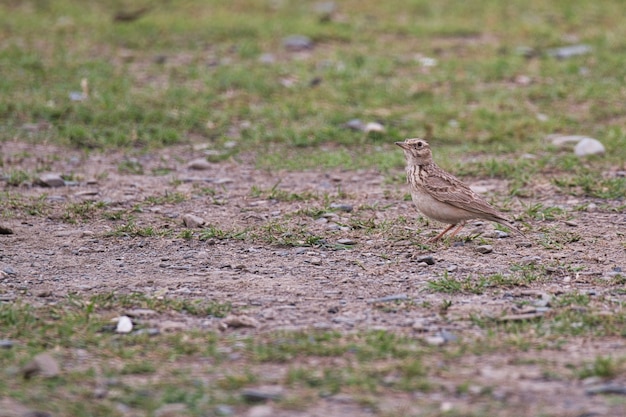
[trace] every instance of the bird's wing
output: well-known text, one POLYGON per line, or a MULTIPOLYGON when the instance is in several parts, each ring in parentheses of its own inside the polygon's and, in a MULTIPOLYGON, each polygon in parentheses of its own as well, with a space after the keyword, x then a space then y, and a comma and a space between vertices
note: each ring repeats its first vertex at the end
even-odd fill
POLYGON ((428 177, 428 181, 425 181, 423 185, 427 190, 431 196, 440 201, 461 209, 477 214, 477 217, 493 217, 495 219, 508 221, 501 213, 494 208, 481 197, 455 177, 443 171, 439 171, 434 173, 428 177))

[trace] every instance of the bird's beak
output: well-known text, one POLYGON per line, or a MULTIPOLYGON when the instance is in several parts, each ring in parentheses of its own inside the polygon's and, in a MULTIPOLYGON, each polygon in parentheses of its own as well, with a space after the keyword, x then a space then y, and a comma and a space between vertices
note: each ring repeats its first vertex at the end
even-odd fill
POLYGON ((405 142, 395 142, 395 146, 396 145, 404 149, 407 149, 407 146, 405 142))

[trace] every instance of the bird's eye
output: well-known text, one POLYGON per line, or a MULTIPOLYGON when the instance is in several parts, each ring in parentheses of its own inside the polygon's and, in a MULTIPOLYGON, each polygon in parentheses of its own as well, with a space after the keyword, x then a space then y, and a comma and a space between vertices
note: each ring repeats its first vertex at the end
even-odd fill
POLYGON ((423 144, 421 141, 417 143, 417 147, 420 148, 424 145, 423 144))

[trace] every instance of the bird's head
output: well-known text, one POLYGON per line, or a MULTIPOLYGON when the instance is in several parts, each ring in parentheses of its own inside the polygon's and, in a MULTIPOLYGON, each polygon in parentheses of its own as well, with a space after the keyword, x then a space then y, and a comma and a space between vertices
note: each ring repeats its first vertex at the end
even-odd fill
POLYGON ((417 138, 410 138, 402 142, 395 142, 395 144, 403 149, 408 165, 424 165, 432 163, 432 154, 428 142, 423 139, 417 138))

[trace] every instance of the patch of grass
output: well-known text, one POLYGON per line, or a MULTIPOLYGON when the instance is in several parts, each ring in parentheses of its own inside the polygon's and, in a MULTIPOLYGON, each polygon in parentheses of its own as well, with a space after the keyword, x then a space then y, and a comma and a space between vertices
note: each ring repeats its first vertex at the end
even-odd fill
POLYGON ((585 364, 581 369, 573 369, 575 374, 579 379, 583 379, 591 377, 609 378, 613 378, 621 374, 623 370, 623 361, 618 361, 609 356, 597 356, 593 362, 585 364))
POLYGON ((106 207, 106 203, 100 201, 96 202, 92 201, 86 201, 78 203, 70 203, 65 206, 65 210, 63 216, 64 221, 71 223, 76 223, 79 221, 85 221, 93 219, 96 214, 100 212, 106 207))
POLYGON ((189 198, 185 194, 177 192, 171 193, 167 192, 161 196, 147 196, 144 200, 145 203, 149 205, 177 204, 187 200, 189 198))
POLYGON ((168 236, 172 234, 172 230, 168 229, 161 229, 163 230, 156 229, 152 226, 148 226, 142 227, 136 224, 133 218, 129 218, 126 223, 117 227, 113 230, 105 234, 105 236, 112 237, 163 237, 168 236))
POLYGON ((296 193, 287 191, 279 188, 281 180, 276 183, 268 190, 263 190, 256 186, 253 186, 251 190, 251 196, 258 198, 262 198, 270 200, 281 201, 307 201, 316 200, 319 198, 316 194, 309 192, 296 193))

